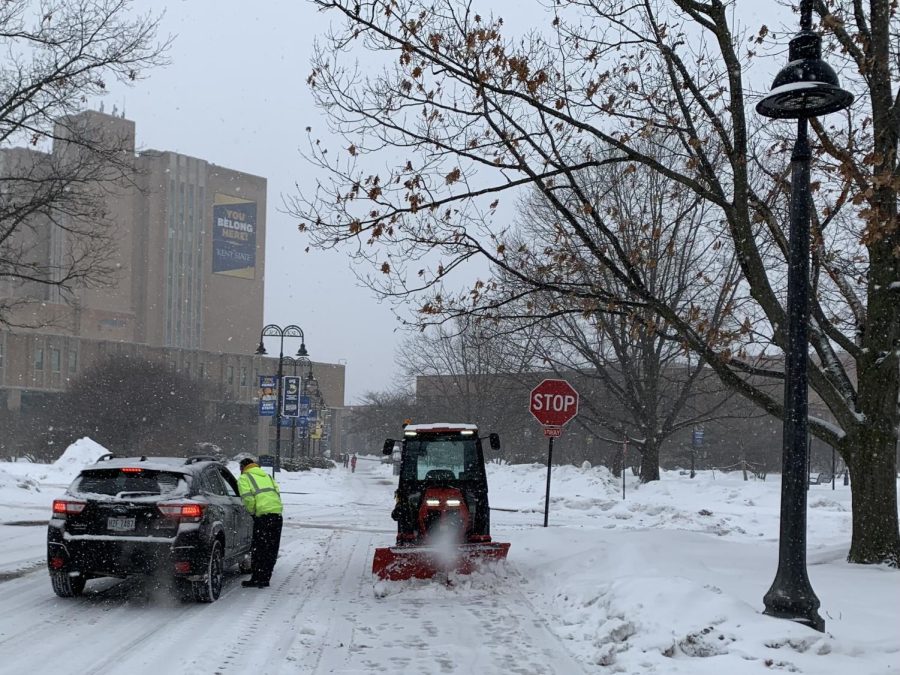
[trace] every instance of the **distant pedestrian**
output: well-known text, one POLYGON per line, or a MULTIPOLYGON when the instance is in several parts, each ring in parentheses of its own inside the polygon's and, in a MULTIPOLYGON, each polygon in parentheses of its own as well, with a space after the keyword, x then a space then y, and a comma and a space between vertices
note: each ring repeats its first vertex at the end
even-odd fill
POLYGON ((263 471, 253 459, 247 458, 240 461, 241 475, 238 481, 239 492, 245 507, 254 518, 251 553, 251 578, 242 582, 242 586, 264 588, 269 586, 272 573, 278 554, 283 523, 282 513, 283 507, 278 486, 272 477, 263 471))
POLYGON ((357 462, 357 458, 356 454, 353 454, 350 459, 351 471, 353 473, 355 473, 355 470, 357 462))
POLYGON ((349 458, 349 453, 344 453, 342 457, 343 457, 343 466, 344 468, 348 468, 349 458))

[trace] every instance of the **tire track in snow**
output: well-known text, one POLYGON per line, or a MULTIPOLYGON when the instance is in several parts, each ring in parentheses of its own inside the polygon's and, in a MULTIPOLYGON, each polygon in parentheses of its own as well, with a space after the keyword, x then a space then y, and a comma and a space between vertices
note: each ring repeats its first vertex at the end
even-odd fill
MULTIPOLYGON (((287 574, 278 585, 265 589, 247 589, 251 593, 268 595, 265 604, 260 608, 251 607, 249 611, 243 612, 236 628, 237 637, 231 644, 226 655, 215 671, 215 675, 225 675, 230 672, 244 673, 251 672, 272 672, 259 667, 257 651, 277 651, 274 656, 282 660, 288 647, 295 637, 294 624, 296 617, 304 607, 307 599, 317 584, 319 576, 327 569, 333 543, 337 533, 333 532, 323 541, 319 541, 320 551, 312 554, 325 560, 311 561, 309 555, 301 555, 287 574), (266 633, 262 645, 258 636, 263 627, 266 633), (274 639, 283 647, 277 650, 271 646, 274 639), (273 634, 277 621, 286 625, 279 625, 273 634)), ((304 540, 299 540, 284 548, 278 558, 288 555, 295 549, 309 544, 304 540)))
POLYGON ((280 664, 270 661, 263 672, 304 672, 344 672, 343 668, 349 665, 353 653, 366 647, 357 644, 357 634, 370 632, 368 625, 358 625, 357 616, 372 609, 373 601, 371 590, 370 555, 373 548, 372 536, 342 532, 337 539, 341 563, 330 566, 310 595, 303 609, 306 617, 315 617, 300 629, 299 638, 294 640, 286 656, 287 663, 280 664))

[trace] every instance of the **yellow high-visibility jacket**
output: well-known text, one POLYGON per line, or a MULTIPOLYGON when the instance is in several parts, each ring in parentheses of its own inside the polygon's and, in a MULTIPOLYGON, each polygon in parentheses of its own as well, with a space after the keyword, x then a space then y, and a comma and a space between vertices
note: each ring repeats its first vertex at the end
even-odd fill
POLYGON ((270 514, 282 514, 283 508, 278 486, 272 477, 257 466, 251 466, 243 471, 238 481, 239 493, 247 510, 254 516, 258 516, 270 514))

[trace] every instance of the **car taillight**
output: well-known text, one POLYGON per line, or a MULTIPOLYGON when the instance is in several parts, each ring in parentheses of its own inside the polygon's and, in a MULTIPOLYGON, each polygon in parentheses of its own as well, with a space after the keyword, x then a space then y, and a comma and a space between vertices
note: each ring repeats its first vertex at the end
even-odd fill
POLYGON ((164 516, 181 520, 187 522, 197 522, 202 518, 205 505, 196 503, 162 503, 158 505, 159 510, 164 516))
POLYGON ((54 500, 52 508, 53 518, 64 518, 68 515, 77 514, 81 513, 87 504, 83 502, 64 500, 54 500))

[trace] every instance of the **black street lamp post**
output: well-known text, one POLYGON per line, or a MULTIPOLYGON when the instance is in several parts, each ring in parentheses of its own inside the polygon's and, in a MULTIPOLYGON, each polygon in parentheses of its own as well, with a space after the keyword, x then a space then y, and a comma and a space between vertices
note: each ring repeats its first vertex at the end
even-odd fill
MULTIPOLYGON (((319 422, 318 414, 320 406, 321 394, 318 381, 313 375, 311 369, 305 385, 305 390, 310 399, 311 408, 316 410, 316 422, 319 422)), ((315 456, 317 446, 313 441, 311 430, 307 429, 306 448, 307 456, 315 456)))
POLYGON ((812 0, 802 0, 800 5, 801 29, 790 42, 788 64, 776 76, 770 93, 757 104, 756 111, 765 117, 797 120, 797 135, 791 158, 792 166, 786 319, 787 346, 785 354, 785 378, 779 556, 777 574, 764 598, 765 614, 797 621, 824 632, 824 621, 818 613, 820 603, 810 584, 806 567, 807 502, 808 376, 809 269, 810 173, 811 154, 808 139, 808 118, 842 110, 852 103, 853 95, 840 88, 837 75, 821 58, 821 39, 812 29, 812 0))
POLYGON ((301 328, 295 325, 289 325, 283 328, 274 324, 269 324, 262 329, 260 336, 260 341, 256 351, 257 355, 267 355, 263 341, 264 337, 280 337, 276 390, 276 410, 275 414, 276 434, 276 452, 272 473, 280 471, 281 454, 280 450, 281 438, 282 398, 282 388, 283 368, 285 357, 283 351, 285 337, 301 339, 301 344, 297 353, 297 357, 308 357, 308 353, 306 348, 304 334, 301 328))

